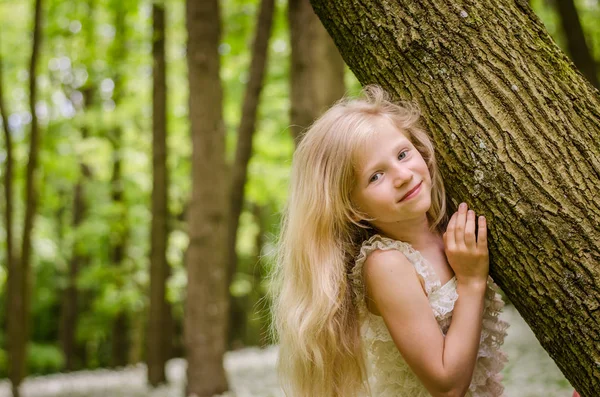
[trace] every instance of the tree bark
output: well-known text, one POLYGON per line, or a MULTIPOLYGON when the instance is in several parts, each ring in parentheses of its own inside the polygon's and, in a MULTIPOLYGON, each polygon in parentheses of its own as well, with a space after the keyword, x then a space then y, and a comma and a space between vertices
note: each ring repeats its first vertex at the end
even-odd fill
POLYGON ((288 17, 290 28, 291 54, 290 83, 290 93, 291 105, 290 112, 291 130, 295 143, 299 142, 302 132, 309 127, 322 111, 343 96, 345 90, 344 79, 344 62, 333 42, 311 7, 309 0, 288 0, 288 17))
POLYGON ((225 392, 228 388, 223 365, 223 358, 226 348, 226 325, 229 308, 229 295, 227 285, 226 241, 227 237, 227 179, 225 173, 225 157, 224 126, 222 115, 222 89, 219 75, 220 61, 218 51, 220 32, 220 18, 218 0, 187 0, 186 5, 186 24, 188 33, 187 56, 189 79, 189 111, 192 141, 192 193, 187 215, 189 231, 189 244, 186 254, 186 264, 188 281, 185 302, 184 335, 186 347, 187 367, 187 378, 186 395, 194 394, 200 397, 208 397, 225 392))
POLYGON ((26 373, 27 342, 30 328, 29 319, 31 288, 31 242, 37 203, 38 189, 37 173, 40 142, 41 138, 35 108, 37 96, 37 80, 36 69, 42 38, 42 0, 36 0, 34 8, 34 25, 31 58, 29 68, 29 110, 31 114, 31 129, 29 155, 26 171, 25 192, 25 213, 20 257, 15 258, 9 271, 8 279, 10 284, 8 302, 8 331, 9 377, 11 381, 13 396, 20 397, 19 387, 26 373))
POLYGON ((425 125, 433 137, 452 207, 461 200, 488 218, 492 275, 508 296, 567 378, 583 396, 595 396, 600 390, 600 287, 599 249, 600 233, 600 146, 600 99, 597 91, 574 69, 572 64, 553 42, 538 19, 525 1, 499 0, 482 3, 463 0, 450 3, 438 0, 388 2, 384 1, 312 0, 315 9, 335 41, 345 60, 362 84, 378 83, 399 97, 416 100, 423 109, 425 125))
MULTIPOLYGON (((268 47, 275 6, 275 0, 262 0, 256 24, 256 32, 253 45, 249 79, 246 89, 238 135, 235 160, 232 170, 230 201, 230 209, 228 225, 228 235, 227 244, 228 264, 227 285, 230 286, 236 271, 238 258, 236 253, 237 235, 239 220, 244 201, 244 191, 247 178, 247 170, 252 151, 252 142, 256 124, 257 110, 263 85, 264 76, 267 62, 268 47)), ((228 326, 228 330, 233 323, 233 319, 230 315, 228 326)))
POLYGON ((595 88, 600 88, 597 75, 596 64, 591 54, 585 38, 576 7, 573 0, 553 0, 554 7, 556 8, 567 42, 567 49, 571 58, 577 67, 595 88))
POLYGON ((153 156, 152 224, 151 229, 150 278, 150 298, 147 346, 148 383, 154 387, 166 382, 165 365, 168 358, 165 349, 170 338, 170 326, 168 322, 168 315, 169 305, 166 299, 166 284, 168 273, 168 265, 166 257, 168 238, 168 216, 167 199, 168 195, 166 123, 166 78, 165 55, 165 13, 164 6, 154 3, 152 7, 153 13, 153 156))

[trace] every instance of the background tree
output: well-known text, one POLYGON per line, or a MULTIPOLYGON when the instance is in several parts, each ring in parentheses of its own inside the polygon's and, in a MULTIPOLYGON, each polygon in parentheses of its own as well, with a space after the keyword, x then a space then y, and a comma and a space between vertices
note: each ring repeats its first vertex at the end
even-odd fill
POLYGON ((40 142, 40 132, 36 113, 37 83, 37 75, 36 71, 38 58, 42 37, 42 0, 36 0, 34 7, 33 41, 29 71, 29 109, 31 116, 31 123, 29 149, 29 155, 26 172, 25 201, 25 212, 20 255, 12 258, 8 272, 8 305, 11 309, 8 313, 8 338, 10 370, 10 378, 14 397, 20 397, 19 387, 26 373, 26 364, 27 344, 30 327, 29 315, 32 277, 31 268, 31 241, 37 204, 38 186, 37 173, 40 142))
POLYGON ((491 273, 568 379, 583 396, 594 395, 600 388, 600 369, 596 364, 600 357, 600 289, 599 253, 600 229, 600 206, 596 193, 600 187, 600 152, 597 144, 600 134, 600 99, 597 91, 573 68, 571 63, 552 41, 526 2, 498 1, 493 5, 464 2, 447 3, 433 0, 416 4, 409 1, 394 3, 375 1, 358 4, 343 0, 331 1, 311 1, 349 66, 363 84, 376 82, 403 98, 412 98, 422 106, 426 126, 434 138, 449 194, 456 202, 465 200, 489 219, 492 263, 491 273))
MULTIPOLYGON (((124 195, 123 160, 124 154, 122 126, 118 124, 111 127, 108 132, 108 138, 113 147, 113 158, 111 182, 111 197, 115 211, 111 235, 111 261, 113 266, 117 268, 122 267, 126 254, 126 241, 129 231, 126 212, 127 208, 124 195)), ((113 83, 113 91, 112 100, 115 106, 119 106, 123 92, 123 73, 124 65, 120 64, 126 60, 126 43, 127 39, 125 33, 128 2, 120 0, 113 0, 113 5, 115 21, 115 32, 111 56, 117 62, 114 66, 112 79, 113 83)), ((129 350, 129 326, 126 312, 118 309, 113 323, 112 338, 112 366, 125 366, 128 362, 127 354, 129 350)))
POLYGON ((309 126, 323 110, 342 97, 345 92, 344 77, 344 62, 334 44, 311 7, 309 0, 288 0, 288 17, 290 29, 291 55, 290 82, 290 98, 291 102, 290 113, 290 128, 295 141, 297 144, 303 130, 309 126))
POLYGON ((147 347, 148 381, 151 385, 155 386, 166 381, 165 372, 165 366, 168 356, 171 335, 170 312, 169 304, 166 299, 166 283, 169 272, 169 268, 166 258, 166 252, 168 240, 168 216, 167 199, 168 184, 166 160, 167 155, 166 136, 166 86, 165 53, 165 14, 164 5, 153 3, 152 7, 153 27, 153 98, 153 179, 152 202, 152 221, 150 267, 150 299, 147 347))
MULTIPOLYGON (((252 146, 253 136, 256 128, 257 110, 263 86, 263 81, 266 69, 268 47, 275 6, 275 0, 262 0, 256 22, 256 31, 252 47, 252 59, 249 72, 249 77, 245 93, 237 136, 236 152, 232 170, 230 198, 229 220, 227 230, 228 235, 227 244, 228 262, 227 285, 230 285, 236 272, 238 257, 236 250, 237 236, 239 225, 239 219, 244 202, 244 191, 247 179, 248 165, 252 152, 252 146)), ((232 341, 232 328, 239 328, 240 323, 244 324, 245 311, 243 307, 236 308, 235 299, 231 305, 231 312, 228 329, 228 340, 232 341), (237 317, 242 317, 241 321, 236 324, 237 317)))
POLYGON ((229 311, 229 295, 227 285, 226 241, 227 203, 227 179, 225 175, 225 142, 222 112, 222 89, 219 77, 220 63, 218 49, 220 34, 220 16, 218 0, 203 1, 186 0, 186 24, 188 32, 187 53, 189 80, 189 112, 192 140, 192 193, 187 215, 189 244, 186 254, 187 286, 185 305, 184 331, 186 344, 187 370, 186 395, 194 394, 200 397, 207 397, 222 393, 228 389, 223 363, 223 357, 226 350, 226 324, 229 311))
POLYGON ((553 3, 557 10, 557 15, 559 16, 566 38, 568 53, 578 69, 589 81, 594 87, 599 88, 596 65, 596 63, 591 54, 580 22, 578 13, 573 0, 554 0, 553 3))

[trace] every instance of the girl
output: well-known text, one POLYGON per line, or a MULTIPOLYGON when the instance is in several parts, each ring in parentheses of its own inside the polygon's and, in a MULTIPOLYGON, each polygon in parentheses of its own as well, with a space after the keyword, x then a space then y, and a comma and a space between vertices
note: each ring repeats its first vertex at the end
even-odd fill
POLYGON ((282 226, 277 263, 273 275, 275 289, 273 311, 273 330, 280 343, 278 370, 283 391, 290 397, 345 397, 369 395, 374 397, 465 396, 500 396, 503 390, 499 374, 507 358, 499 349, 505 337, 507 324, 497 318, 503 303, 489 274, 486 222, 482 215, 476 224, 476 214, 464 204, 447 220, 444 185, 434 159, 434 149, 428 136, 418 125, 419 114, 414 105, 392 103, 380 87, 365 87, 363 98, 340 101, 319 118, 305 134, 294 155, 289 198, 282 226))

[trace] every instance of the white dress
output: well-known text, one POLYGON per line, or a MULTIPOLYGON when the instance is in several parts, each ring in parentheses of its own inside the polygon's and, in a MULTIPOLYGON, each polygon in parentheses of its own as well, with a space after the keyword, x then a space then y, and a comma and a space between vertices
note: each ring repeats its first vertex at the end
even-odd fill
MULTIPOLYGON (((425 282, 425 288, 431 308, 444 336, 450 325, 455 302, 458 297, 455 277, 443 285, 432 267, 421 254, 408 243, 376 235, 363 242, 350 275, 355 301, 358 307, 361 324, 361 335, 365 352, 368 380, 373 397, 418 397, 430 395, 402 357, 392 339, 382 317, 370 313, 365 305, 362 267, 367 257, 372 251, 396 249, 403 252, 425 282)), ((497 317, 504 304, 500 295, 496 293, 498 288, 490 277, 488 279, 479 352, 472 380, 466 396, 475 397, 494 397, 501 396, 503 392, 500 372, 508 358, 499 348, 503 343, 508 324, 497 317)))

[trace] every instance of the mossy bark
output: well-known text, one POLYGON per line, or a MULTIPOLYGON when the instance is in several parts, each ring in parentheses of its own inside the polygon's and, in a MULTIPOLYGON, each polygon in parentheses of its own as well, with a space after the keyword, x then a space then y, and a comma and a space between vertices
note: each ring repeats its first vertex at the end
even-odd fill
POLYGON ((416 100, 422 108, 424 125, 432 134, 452 207, 461 200, 489 219, 491 273, 532 329, 543 346, 582 396, 596 396, 600 390, 600 171, 600 96, 555 44, 524 0, 458 1, 425 0, 417 2, 410 0, 386 1, 312 0, 312 4, 348 64, 362 84, 378 83, 400 98, 416 100))

